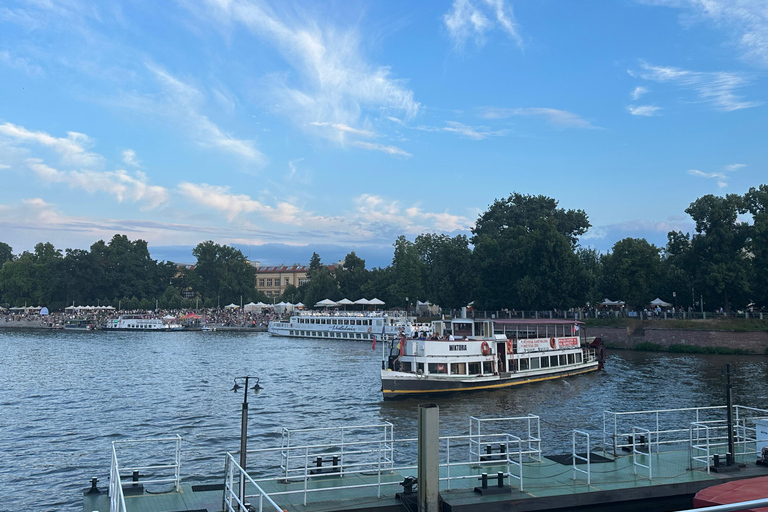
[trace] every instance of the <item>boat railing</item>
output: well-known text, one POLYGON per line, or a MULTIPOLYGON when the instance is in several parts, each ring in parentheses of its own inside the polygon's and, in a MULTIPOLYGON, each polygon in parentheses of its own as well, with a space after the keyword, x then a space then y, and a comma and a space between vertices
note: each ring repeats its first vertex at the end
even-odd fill
POLYGON ((586 432, 578 430, 572 430, 572 479, 577 481, 577 474, 580 473, 586 475, 587 481, 587 485, 591 485, 591 451, 590 434, 586 432), (584 439, 586 448, 584 449, 585 456, 580 455, 577 449, 577 438, 581 438, 584 439), (578 468, 578 462, 581 461, 586 465, 586 469, 578 468))
POLYGON ((222 500, 222 510, 229 512, 238 512, 248 510, 255 510, 262 512, 266 510, 271 511, 283 512, 283 508, 277 505, 274 501, 242 467, 228 451, 225 462, 225 479, 224 492, 222 500), (254 507, 252 500, 258 499, 258 507, 254 507))
POLYGON ((723 420, 717 424, 709 423, 692 422, 689 431, 691 467, 695 469, 697 463, 705 465, 707 473, 710 473, 711 464, 714 461, 715 451, 728 446, 727 425, 723 420))
POLYGON ((177 435, 172 437, 151 439, 112 441, 112 459, 110 469, 110 480, 109 491, 111 512, 125 512, 124 486, 137 485, 138 479, 143 471, 147 472, 144 478, 140 481, 141 485, 172 483, 177 493, 181 488, 180 466, 181 462, 181 436, 177 435), (132 456, 146 460, 150 460, 153 456, 162 462, 139 465, 123 464, 119 461, 132 460, 132 456), (147 459, 147 445, 153 446, 149 451, 149 459, 147 459), (123 476, 132 475, 131 480, 127 481, 123 476), (170 461, 167 451, 172 451, 172 458, 170 461), (147 474, 153 476, 146 478, 147 474))
POLYGON ((649 480, 653 480, 653 474, 652 439, 653 433, 648 429, 635 426, 633 429, 632 453, 633 473, 637 474, 639 468, 647 470, 649 480), (647 444, 638 441, 644 437, 649 440, 647 444))
MULTIPOLYGON (((603 411, 603 452, 612 452, 615 457, 621 451, 632 452, 635 445, 648 445, 648 449, 658 452, 673 445, 687 445, 691 443, 690 432, 692 424, 716 426, 722 425, 725 420, 726 406, 720 406, 620 412, 603 411), (648 431, 649 435, 635 433, 634 427, 640 427, 648 431)), ((768 410, 734 405, 734 456, 743 458, 747 455, 757 453, 757 436, 756 421, 768 418, 768 410)), ((709 437, 715 441, 714 430, 709 437)))
POLYGON ((469 448, 469 458, 473 461, 478 461, 487 456, 493 444, 486 437, 489 431, 499 433, 503 431, 516 432, 524 446, 522 453, 533 460, 541 461, 541 442, 540 417, 531 413, 526 416, 514 417, 491 417, 481 418, 470 415, 469 424, 470 443, 469 448))
MULTIPOLYGON (((249 465, 263 469, 276 466, 268 459, 279 455, 282 461, 290 461, 291 465, 286 467, 287 462, 280 462, 280 477, 247 478, 254 485, 277 481, 282 484, 301 483, 300 487, 270 492, 270 496, 277 500, 280 495, 303 495, 303 503, 307 505, 307 498, 310 493, 337 492, 342 489, 369 489, 381 498, 383 488, 402 485, 400 474, 417 473, 417 460, 405 460, 405 457, 412 457, 418 442, 417 438, 379 439, 347 441, 335 443, 317 442, 307 445, 298 445, 248 450, 249 465), (340 481, 327 478, 335 476, 356 476, 377 477, 366 482, 362 479, 349 479, 350 485, 339 485, 340 481), (341 465, 341 453, 346 457, 341 465)), ((527 441, 508 432, 482 435, 485 440, 502 449, 479 460, 470 460, 467 456, 469 446, 477 441, 478 435, 441 436, 439 440, 440 448, 440 479, 450 490, 452 482, 468 479, 478 480, 485 468, 492 467, 497 473, 499 468, 504 468, 503 478, 516 481, 519 489, 523 488, 523 470, 527 457, 524 448, 527 441), (468 468, 461 471, 456 468, 468 468)))

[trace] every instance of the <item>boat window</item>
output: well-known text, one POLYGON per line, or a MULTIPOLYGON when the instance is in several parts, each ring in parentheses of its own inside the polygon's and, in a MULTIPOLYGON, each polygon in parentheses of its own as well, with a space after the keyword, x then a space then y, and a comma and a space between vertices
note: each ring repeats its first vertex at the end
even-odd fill
POLYGON ((566 359, 566 355, 564 354, 559 356, 559 363, 562 367, 563 366, 567 364, 566 359))
POLYGON ((472 375, 476 375, 481 373, 481 363, 479 362, 471 362, 469 363, 468 364, 469 370, 469 374, 472 375))
POLYGON ((424 363, 417 363, 417 372, 424 372, 424 363))
POLYGON ((547 357, 542 357, 540 360, 541 364, 541 368, 548 368, 549 366, 549 358, 547 357))
POLYGON ((539 358, 535 357, 530 359, 530 368, 533 369, 539 369, 540 367, 540 362, 539 358))
POLYGON ((575 356, 575 362, 577 363, 581 363, 582 361, 582 354, 580 353, 576 353, 575 356))
POLYGON ((572 353, 567 355, 568 360, 568 364, 574 364, 574 353, 573 355, 572 353))
POLYGON ((550 367, 553 367, 558 366, 558 356, 550 356, 550 367))
POLYGON ((483 361, 483 374, 493 374, 494 372, 493 366, 493 362, 489 361, 485 361, 484 363, 483 361))
POLYGON ((357 339, 362 339, 362 335, 359 333, 357 333, 356 336, 357 339))
POLYGON ((447 364, 445 363, 429 363, 428 365, 429 373, 446 374, 448 373, 447 368, 447 364))
POLYGON ((529 368, 529 360, 528 358, 524 358, 519 360, 519 368, 521 371, 530 369, 529 368))
POLYGON ((401 371, 406 372, 411 372, 412 370, 412 363, 410 362, 401 361, 401 371))
POLYGON ((466 363, 451 363, 450 366, 450 373, 453 375, 466 375, 466 363))
POLYGON ((454 322, 452 326, 454 336, 473 336, 472 329, 472 322, 454 322))

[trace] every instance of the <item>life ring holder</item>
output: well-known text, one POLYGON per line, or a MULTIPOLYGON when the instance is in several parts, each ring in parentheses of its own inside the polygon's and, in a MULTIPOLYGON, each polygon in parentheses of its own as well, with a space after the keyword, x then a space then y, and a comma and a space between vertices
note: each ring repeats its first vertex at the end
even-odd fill
POLYGON ((557 347, 556 340, 553 336, 550 340, 550 344, 551 348, 556 349, 557 347))
POLYGON ((481 349, 482 353, 484 356, 488 356, 490 353, 490 346, 487 341, 483 341, 481 345, 481 349))

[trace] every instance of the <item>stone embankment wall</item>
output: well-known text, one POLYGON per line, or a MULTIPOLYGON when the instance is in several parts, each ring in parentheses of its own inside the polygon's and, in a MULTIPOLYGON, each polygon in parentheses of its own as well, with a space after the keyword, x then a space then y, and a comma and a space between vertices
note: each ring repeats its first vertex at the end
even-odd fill
POLYGON ((768 331, 756 331, 744 332, 708 330, 685 330, 658 328, 639 328, 631 331, 631 328, 597 327, 591 327, 587 329, 588 336, 594 336, 602 338, 605 343, 616 348, 633 349, 639 343, 654 343, 665 349, 672 345, 685 345, 699 347, 723 347, 746 350, 759 354, 765 354, 768 347, 768 331))

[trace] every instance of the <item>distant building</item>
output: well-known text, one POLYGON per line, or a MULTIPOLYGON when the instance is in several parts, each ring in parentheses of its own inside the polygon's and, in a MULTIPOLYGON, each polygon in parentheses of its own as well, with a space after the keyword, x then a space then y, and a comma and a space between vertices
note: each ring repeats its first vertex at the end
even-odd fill
POLYGON ((308 281, 307 274, 309 270, 309 266, 294 264, 290 266, 281 265, 279 266, 260 266, 258 262, 249 262, 257 268, 256 277, 256 289, 265 293, 266 297, 279 297, 284 291, 289 284, 298 287, 303 285, 308 281))

